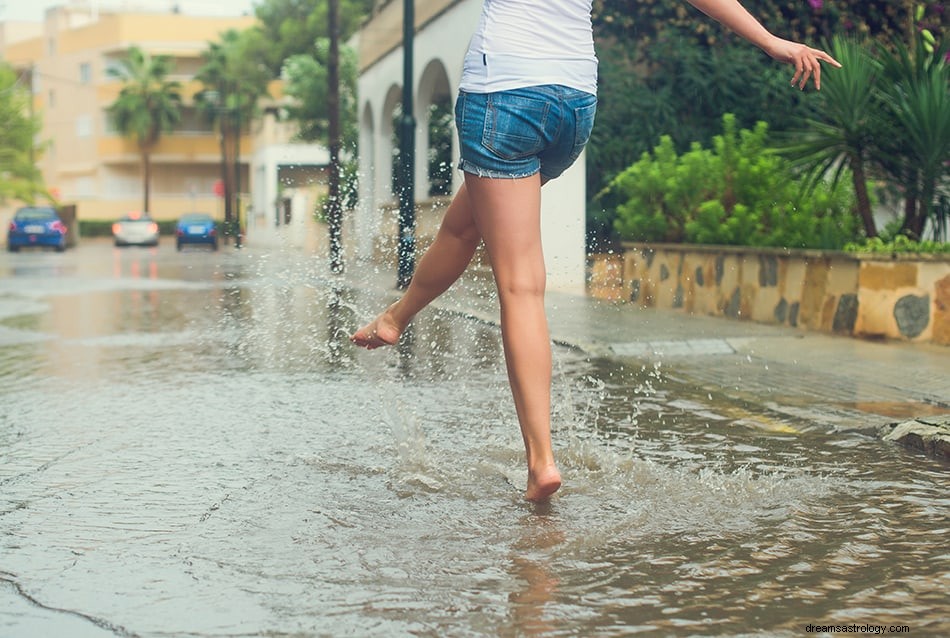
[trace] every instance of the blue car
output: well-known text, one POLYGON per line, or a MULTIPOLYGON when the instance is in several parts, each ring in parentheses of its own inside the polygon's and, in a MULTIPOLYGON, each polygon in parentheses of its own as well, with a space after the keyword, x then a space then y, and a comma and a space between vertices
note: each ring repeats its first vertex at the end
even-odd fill
POLYGON ((8 229, 7 244, 8 251, 15 252, 24 247, 50 247, 59 252, 65 251, 67 228, 53 207, 30 206, 21 208, 16 211, 8 229))
POLYGON ((193 244, 203 244, 208 245, 214 250, 218 250, 218 236, 216 223, 210 215, 203 213, 189 213, 182 216, 178 221, 176 227, 176 248, 180 251, 184 245, 193 244))

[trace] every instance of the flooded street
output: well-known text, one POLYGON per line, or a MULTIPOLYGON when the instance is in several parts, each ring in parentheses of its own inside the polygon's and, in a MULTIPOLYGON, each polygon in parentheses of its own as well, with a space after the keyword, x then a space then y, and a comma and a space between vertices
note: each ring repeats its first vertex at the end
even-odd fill
POLYGON ((808 624, 907 626, 911 636, 950 634, 950 475, 946 464, 858 433, 750 427, 747 406, 697 402, 696 390, 647 360, 595 359, 568 347, 554 348, 555 448, 566 485, 547 506, 523 502, 523 453, 496 325, 447 311, 427 310, 397 348, 366 353, 351 346, 345 337, 390 298, 360 276, 330 277, 323 257, 299 251, 248 247, 244 250, 117 249, 104 240, 84 240, 75 251, 0 254, 0 637, 195 636, 803 636, 808 624))

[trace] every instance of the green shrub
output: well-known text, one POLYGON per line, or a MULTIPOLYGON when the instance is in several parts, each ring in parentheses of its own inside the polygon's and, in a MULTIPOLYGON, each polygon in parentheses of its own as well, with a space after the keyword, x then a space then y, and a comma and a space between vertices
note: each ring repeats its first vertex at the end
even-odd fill
POLYGON ((84 237, 103 237, 112 235, 112 220, 84 220, 80 219, 78 222, 79 230, 79 236, 84 237))
POLYGON ((858 222, 853 213, 853 197, 847 189, 821 183, 806 196, 789 163, 767 147, 768 127, 762 121, 752 130, 737 130, 734 116, 728 114, 723 117, 723 133, 714 139, 712 149, 705 149, 696 144, 685 154, 677 155, 669 137, 664 137, 651 154, 645 152, 640 160, 616 177, 600 196, 603 201, 614 203, 616 210, 615 231, 625 240, 810 248, 840 248, 859 237, 858 222))
POLYGON ((862 242, 856 242, 848 243, 844 248, 847 252, 881 254, 917 253, 918 254, 950 254, 950 243, 934 241, 916 241, 904 235, 898 235, 891 239, 884 239, 880 237, 869 238, 862 242))
MULTIPOLYGON (((79 220, 79 236, 88 238, 95 237, 111 237, 114 220, 79 220)), ((159 226, 159 231, 161 235, 174 235, 177 220, 165 220, 157 222, 159 226)))

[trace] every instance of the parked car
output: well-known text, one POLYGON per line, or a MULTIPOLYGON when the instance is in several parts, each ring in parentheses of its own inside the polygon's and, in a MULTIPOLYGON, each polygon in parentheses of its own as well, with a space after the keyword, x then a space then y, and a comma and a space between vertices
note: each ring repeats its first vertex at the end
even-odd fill
POLYGON ((158 246, 160 234, 158 224, 146 213, 133 212, 121 218, 113 224, 112 229, 115 246, 128 246, 132 245, 143 246, 158 246))
POLYGON ((10 252, 16 252, 22 247, 29 247, 34 246, 54 248, 58 252, 65 251, 67 228, 54 208, 41 206, 30 206, 21 208, 16 211, 8 229, 7 248, 10 252))
POLYGON ((218 250, 218 235, 216 222, 209 214, 201 213, 189 213, 181 216, 176 225, 176 247, 180 251, 185 244, 207 244, 214 250, 218 250))

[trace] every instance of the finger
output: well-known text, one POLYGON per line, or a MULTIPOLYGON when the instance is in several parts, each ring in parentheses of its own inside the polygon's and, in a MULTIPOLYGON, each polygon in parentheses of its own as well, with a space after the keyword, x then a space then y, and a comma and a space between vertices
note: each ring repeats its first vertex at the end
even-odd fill
POLYGON ((801 60, 795 60, 795 73, 791 81, 791 85, 794 86, 796 85, 803 72, 803 68, 801 60))
POLYGON ((815 67, 814 75, 814 79, 815 89, 820 92, 821 86, 821 65, 816 62, 815 67))
POLYGON ((829 63, 838 68, 842 68, 842 64, 835 59, 830 55, 823 51, 817 50, 816 54, 820 59, 825 61, 829 63))
POLYGON ((802 78, 802 83, 798 88, 804 91, 808 85, 808 81, 814 73, 815 71, 813 67, 814 63, 810 60, 807 60, 805 67, 805 74, 802 78))

